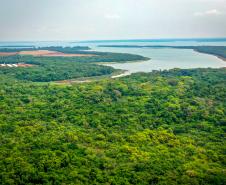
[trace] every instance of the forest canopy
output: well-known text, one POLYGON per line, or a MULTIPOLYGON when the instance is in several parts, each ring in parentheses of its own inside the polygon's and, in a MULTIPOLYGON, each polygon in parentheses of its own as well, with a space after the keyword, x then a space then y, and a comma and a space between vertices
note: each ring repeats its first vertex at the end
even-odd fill
POLYGON ((117 185, 132 184, 190 184, 221 185, 226 184, 225 163, 226 142, 225 144, 226 108, 226 69, 203 69, 183 70, 175 69, 175 70, 147 73, 138 73, 131 76, 118 79, 104 80, 85 84, 63 85, 55 85, 51 83, 36 83, 19 81, 7 74, 0 74, 0 183, 5 184, 113 184, 117 185))

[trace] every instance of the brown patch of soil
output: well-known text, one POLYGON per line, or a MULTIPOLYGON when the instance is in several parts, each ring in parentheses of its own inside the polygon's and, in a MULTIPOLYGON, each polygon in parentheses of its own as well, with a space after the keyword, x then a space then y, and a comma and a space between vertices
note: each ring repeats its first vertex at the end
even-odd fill
POLYGON ((55 51, 43 50, 35 50, 33 51, 28 51, 12 52, 0 52, 0 56, 10 56, 19 54, 20 55, 29 55, 36 56, 53 57, 89 57, 94 56, 96 55, 86 54, 68 54, 60 52, 55 51))
POLYGON ((60 84, 66 84, 79 83, 88 83, 92 81, 87 79, 85 80, 79 80, 73 79, 75 80, 71 79, 73 80, 67 80, 55 81, 55 83, 60 84))
POLYGON ((17 52, 0 52, 0 56, 8 56, 17 55, 19 53, 17 52))
POLYGON ((19 67, 30 67, 35 66, 30 64, 24 64, 20 63, 16 65, 19 67))
POLYGON ((34 51, 22 51, 18 53, 21 55, 26 55, 39 56, 54 57, 81 57, 86 56, 86 57, 90 56, 94 56, 95 55, 83 54, 68 54, 60 52, 45 50, 36 50, 34 51))

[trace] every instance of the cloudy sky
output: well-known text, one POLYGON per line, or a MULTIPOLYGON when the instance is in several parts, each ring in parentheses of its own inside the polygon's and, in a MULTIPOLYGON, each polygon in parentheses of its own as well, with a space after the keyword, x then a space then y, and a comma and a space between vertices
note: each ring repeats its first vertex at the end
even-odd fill
POLYGON ((121 39, 164 38, 183 38, 187 37, 191 38, 198 37, 226 37, 226 0, 0 0, 0 41, 23 41, 64 40, 88 40, 111 39, 121 39))

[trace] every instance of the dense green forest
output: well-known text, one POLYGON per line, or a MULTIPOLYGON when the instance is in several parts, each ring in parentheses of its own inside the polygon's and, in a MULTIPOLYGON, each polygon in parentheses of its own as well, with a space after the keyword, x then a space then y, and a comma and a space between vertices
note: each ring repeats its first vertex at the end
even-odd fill
POLYGON ((61 80, 77 78, 82 77, 88 77, 104 75, 108 75, 112 74, 115 70, 113 68, 99 65, 95 64, 88 64, 84 62, 79 62, 79 60, 89 60, 88 58, 84 59, 81 57, 75 57, 73 58, 69 57, 62 59, 62 57, 41 57, 23 56, 19 56, 2 57, 2 61, 0 58, 0 63, 25 63, 32 64, 35 66, 24 68, 12 68, 4 67, 0 68, 0 74, 4 74, 15 78, 21 80, 27 80, 35 82, 42 82, 57 81, 61 80))
MULTIPOLYGON (((163 184, 167 185, 184 184, 196 185, 200 184, 207 185, 221 185, 226 184, 226 145, 225 140, 226 118, 226 68, 212 69, 175 70, 147 73, 138 73, 128 77, 98 81, 85 84, 63 85, 55 85, 51 83, 34 83, 27 81, 21 81, 6 73, 0 73, 0 184, 103 184, 121 185, 138 184, 163 184)), ((37 61, 32 59, 32 63, 37 61)))
MULTIPOLYGON (((33 64, 33 67, 23 68, 0 68, 0 74, 10 75, 8 76, 14 77, 20 80, 27 80, 35 82, 45 82, 63 80, 68 79, 72 79, 82 77, 89 77, 105 75, 109 75, 117 71, 111 67, 103 66, 94 64, 100 62, 123 62, 132 61, 147 60, 148 58, 138 55, 122 53, 99 52, 89 51, 89 47, 72 47, 74 48, 66 47, 45 47, 40 48, 34 48, 37 49, 46 50, 57 51, 65 53, 86 54, 91 54, 95 56, 85 57, 41 57, 14 55, 16 56, 0 56, 0 64, 4 63, 8 64, 13 63, 13 64, 18 63, 33 64), (87 51, 83 50, 86 49, 87 51)), ((14 49, 9 48, 5 49, 0 49, 1 52, 7 52, 24 51, 24 48, 20 48, 14 49)), ((26 50, 34 50, 30 48, 26 50)))
POLYGON ((133 45, 101 45, 98 47, 111 47, 128 48, 168 48, 185 49, 192 49, 196 51, 208 54, 211 54, 216 56, 221 57, 221 58, 226 60, 226 46, 174 46, 154 45, 150 46, 150 45, 143 46, 133 45))

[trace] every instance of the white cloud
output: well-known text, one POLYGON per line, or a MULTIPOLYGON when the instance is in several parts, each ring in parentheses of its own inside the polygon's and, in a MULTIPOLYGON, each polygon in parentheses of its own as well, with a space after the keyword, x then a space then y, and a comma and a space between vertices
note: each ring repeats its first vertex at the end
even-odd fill
POLYGON ((194 16, 210 16, 208 15, 212 16, 211 15, 215 16, 223 14, 224 13, 216 9, 211 9, 213 10, 209 10, 202 12, 196 12, 195 11, 194 16))
POLYGON ((109 14, 105 15, 105 18, 108 19, 120 19, 121 18, 120 15, 116 14, 109 14))

